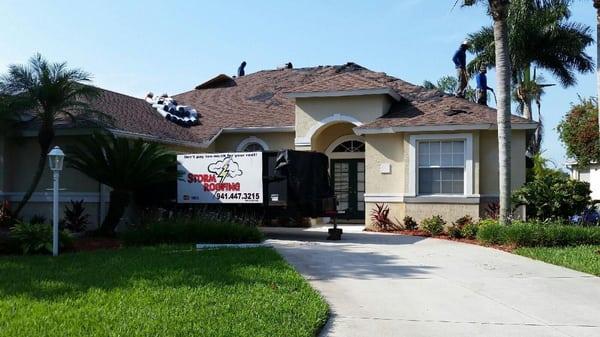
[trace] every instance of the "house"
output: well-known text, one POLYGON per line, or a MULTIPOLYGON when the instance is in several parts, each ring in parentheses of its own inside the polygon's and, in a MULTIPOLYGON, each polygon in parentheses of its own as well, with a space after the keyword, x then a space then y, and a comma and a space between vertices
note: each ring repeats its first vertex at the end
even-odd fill
MULTIPOLYGON (((391 217, 401 219, 407 214, 418 220, 438 213, 450 222, 466 214, 479 218, 489 203, 498 200, 498 158, 496 110, 411 84, 380 72, 375 72, 353 63, 343 65, 265 70, 239 77, 219 75, 186 92, 173 96, 178 103, 193 107, 199 115, 199 124, 191 127, 180 126, 164 118, 145 100, 105 90, 93 104, 94 108, 114 116, 115 122, 110 131, 121 137, 138 138, 161 143, 180 153, 250 151, 292 149, 323 152, 329 156, 332 181, 345 219, 369 223, 369 211, 377 203, 385 203, 391 207, 391 217)), ((20 199, 31 178, 37 158, 36 133, 32 124, 17 136, 0 138, 0 196, 15 202, 20 199)), ((77 172, 67 169, 63 176, 61 202, 84 199, 94 219, 100 221, 107 208, 108 189, 77 172)), ((512 187, 517 188, 525 182, 526 133, 537 125, 519 117, 512 116, 512 187)), ((47 189, 51 184, 50 173, 46 172, 25 213, 26 217, 40 213, 49 213, 51 196, 47 189)), ((58 126, 56 143, 61 146, 74 142, 74 136, 91 133, 91 128, 66 121, 58 126)))
POLYGON ((594 200, 600 200, 600 165, 596 163, 592 163, 587 166, 581 166, 576 162, 568 162, 566 165, 569 172, 571 178, 580 181, 590 183, 591 197, 594 200))

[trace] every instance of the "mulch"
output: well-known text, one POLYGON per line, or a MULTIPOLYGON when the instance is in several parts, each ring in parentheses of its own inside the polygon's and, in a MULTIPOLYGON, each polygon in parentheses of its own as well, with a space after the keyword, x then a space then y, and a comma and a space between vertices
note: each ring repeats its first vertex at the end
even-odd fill
POLYGON ((121 241, 115 238, 89 237, 85 237, 81 238, 78 238, 74 240, 73 246, 71 250, 76 252, 87 251, 93 251, 97 250, 106 249, 112 250, 119 249, 123 246, 121 241))
POLYGON ((505 245, 489 245, 483 244, 477 240, 464 238, 456 239, 458 238, 452 238, 445 234, 434 236, 431 235, 425 231, 417 229, 415 230, 405 230, 383 231, 378 231, 371 229, 365 229, 365 231, 376 232, 388 233, 402 235, 412 236, 433 238, 459 242, 487 247, 496 249, 511 253, 517 248, 515 246, 505 245))

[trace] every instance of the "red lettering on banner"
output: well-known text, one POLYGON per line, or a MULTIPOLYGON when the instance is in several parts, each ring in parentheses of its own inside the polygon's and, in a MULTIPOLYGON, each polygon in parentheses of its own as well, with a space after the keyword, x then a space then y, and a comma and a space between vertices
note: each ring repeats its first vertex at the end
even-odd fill
POLYGON ((215 182, 218 180, 217 179, 216 175, 212 174, 198 174, 188 173, 187 182, 190 183, 208 183, 215 182))

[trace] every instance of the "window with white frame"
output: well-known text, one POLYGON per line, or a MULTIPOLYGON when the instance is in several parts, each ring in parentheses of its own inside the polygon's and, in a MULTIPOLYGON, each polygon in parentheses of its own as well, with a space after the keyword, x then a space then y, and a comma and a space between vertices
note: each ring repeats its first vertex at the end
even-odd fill
POLYGON ((417 179, 418 195, 452 194, 453 195, 464 194, 465 190, 465 140, 419 140, 417 143, 417 179))
POLYGON ((265 151, 265 149, 261 144, 252 142, 254 143, 249 143, 244 146, 242 150, 244 152, 261 152, 265 151))

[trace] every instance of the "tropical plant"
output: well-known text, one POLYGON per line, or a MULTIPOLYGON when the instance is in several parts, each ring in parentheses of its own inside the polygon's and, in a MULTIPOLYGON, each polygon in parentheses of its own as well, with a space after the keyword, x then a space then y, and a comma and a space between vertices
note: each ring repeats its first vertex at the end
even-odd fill
POLYGON ((0 228, 8 228, 12 226, 14 221, 14 219, 11 208, 9 202, 7 200, 0 202, 0 228))
POLYGON ((516 206, 525 205, 528 218, 536 219, 542 221, 556 220, 561 221, 567 221, 570 216, 583 212, 591 202, 589 183, 577 181, 569 178, 565 173, 545 167, 544 162, 539 160, 537 162, 538 167, 534 166, 532 179, 514 193, 513 200, 516 206))
POLYGON ((378 204, 376 203, 374 208, 371 211, 371 216, 372 224, 378 229, 384 231, 391 231, 399 229, 400 226, 390 219, 389 216, 390 210, 388 205, 384 204, 378 204))
MULTIPOLYGON (((440 78, 435 84, 432 82, 427 80, 423 82, 423 88, 437 90, 446 94, 451 95, 455 95, 458 85, 458 79, 454 76, 449 76, 447 75, 440 78)), ((472 102, 476 102, 476 91, 472 87, 468 86, 465 92, 465 99, 466 99, 472 102)))
POLYGON ((98 132, 89 137, 82 138, 78 145, 71 146, 66 149, 67 154, 66 159, 68 165, 97 181, 112 188, 109 199, 109 206, 107 214, 99 229, 97 234, 113 236, 115 230, 132 198, 132 194, 137 190, 145 186, 171 180, 175 181, 177 176, 175 155, 156 143, 148 143, 140 139, 134 140, 118 138, 113 135, 102 134, 98 132))
MULTIPOLYGON (((452 225, 448 227, 448 235, 453 238, 462 238, 466 237, 465 228, 466 228, 471 225, 474 224, 473 218, 469 215, 465 215, 465 216, 458 218, 452 225)), ((471 228, 470 227, 467 232, 471 232, 471 228)))
POLYGON ((571 109, 558 125, 557 129, 561 140, 566 145, 566 151, 568 156, 575 159, 579 165, 584 167, 593 162, 597 163, 600 162, 600 134, 598 126, 598 100, 591 98, 587 99, 580 99, 580 104, 572 105, 571 109))
MULTIPOLYGON (((508 39, 508 29, 507 20, 510 0, 462 0, 463 6, 472 6, 479 3, 486 5, 489 14, 493 20, 492 30, 494 39, 494 57, 497 76, 496 75, 497 85, 497 115, 498 135, 499 157, 499 176, 500 210, 499 219, 501 224, 509 224, 511 211, 511 160, 510 156, 511 150, 511 93, 510 95, 511 64, 508 39)), ((455 4, 461 1, 457 0, 455 4)))
MULTIPOLYGON (((46 223, 24 222, 18 222, 15 226, 10 229, 9 237, 13 240, 15 240, 21 249, 23 254, 38 253, 48 253, 52 252, 53 244, 53 239, 52 226, 46 223)), ((68 231, 61 231, 59 238, 59 247, 64 248, 71 246, 72 242, 70 235, 68 231)))
MULTIPOLYGON (((593 4, 596 10, 597 20, 597 31, 596 29, 597 35, 596 41, 597 47, 597 57, 596 59, 599 64, 598 60, 600 60, 600 0, 594 0, 593 4)), ((597 63, 596 68, 597 76, 597 98, 600 99, 600 68, 597 63)), ((598 113, 600 116, 600 103, 598 106, 598 113)), ((598 121, 599 129, 600 127, 600 119, 599 117, 598 121)))
MULTIPOLYGON (((572 0, 552 0, 546 1, 512 0, 508 9, 507 24, 509 28, 508 41, 512 69, 511 75, 514 86, 513 97, 524 117, 533 120, 532 103, 536 103, 538 110, 538 121, 541 123, 541 97, 544 93, 544 88, 554 84, 544 84, 543 78, 537 75, 537 68, 549 71, 565 87, 571 86, 576 83, 575 72, 585 73, 593 71, 594 67, 591 57, 585 53, 585 49, 593 42, 590 27, 569 21, 571 15, 569 7, 572 0)), ((476 56, 467 67, 472 74, 483 64, 493 67, 495 63, 494 47, 495 45, 492 27, 485 27, 468 36, 476 56)), ((529 149, 530 153, 538 153, 541 147, 541 140, 542 130, 540 124, 529 149)))
POLYGON ((75 201, 71 200, 71 206, 65 206, 64 214, 64 218, 62 221, 62 226, 72 232, 80 232, 84 231, 89 223, 88 219, 90 215, 85 212, 84 200, 75 201))
POLYGON ((10 112, 18 114, 19 119, 31 122, 37 122, 38 128, 37 139, 40 150, 37 167, 30 185, 14 212, 17 217, 31 197, 39 182, 46 166, 47 156, 55 135, 54 129, 56 122, 70 120, 74 123, 83 120, 92 120, 103 123, 110 122, 111 119, 102 113, 91 109, 87 103, 98 95, 98 89, 89 85, 91 77, 88 73, 81 70, 68 68, 66 63, 50 63, 39 54, 35 54, 29 61, 28 65, 10 65, 7 73, 0 77, 0 106, 9 107, 10 112))

